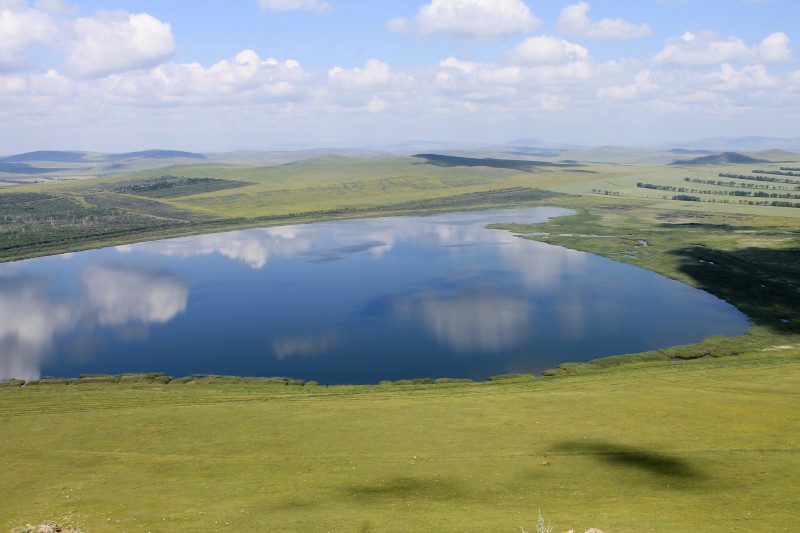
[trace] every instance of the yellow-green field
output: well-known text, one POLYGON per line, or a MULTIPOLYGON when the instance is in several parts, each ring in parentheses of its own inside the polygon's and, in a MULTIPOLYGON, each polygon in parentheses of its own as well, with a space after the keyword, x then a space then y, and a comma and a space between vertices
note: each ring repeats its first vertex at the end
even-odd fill
POLYGON ((800 482, 800 351, 796 346, 725 359, 634 365, 557 378, 524 378, 473 384, 320 388, 254 385, 51 385, 0 387, 0 465, 0 527, 9 528, 50 519, 92 531, 442 531, 509 532, 534 529, 538 509, 557 531, 598 527, 607 532, 791 531, 795 524, 800 482))

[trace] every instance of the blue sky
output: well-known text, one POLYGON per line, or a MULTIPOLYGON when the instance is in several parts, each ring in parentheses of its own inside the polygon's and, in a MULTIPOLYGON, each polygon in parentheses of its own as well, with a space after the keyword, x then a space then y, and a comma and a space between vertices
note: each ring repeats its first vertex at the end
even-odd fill
POLYGON ((503 142, 522 137, 589 145, 614 144, 634 145, 717 136, 763 135, 781 137, 800 136, 800 65, 797 54, 800 3, 795 0, 639 0, 614 1, 470 0, 407 0, 368 2, 345 0, 200 0, 189 2, 174 0, 0 0, 0 154, 41 149, 121 151, 156 147, 208 151, 276 148, 292 142, 360 146, 424 139, 464 142, 503 142))

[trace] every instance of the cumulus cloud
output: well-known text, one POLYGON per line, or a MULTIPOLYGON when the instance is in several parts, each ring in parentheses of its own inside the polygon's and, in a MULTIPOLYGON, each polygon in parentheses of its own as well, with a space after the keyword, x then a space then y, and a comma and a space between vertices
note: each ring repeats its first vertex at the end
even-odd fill
MULTIPOLYGON (((539 49, 524 56, 517 52, 510 54, 506 65, 465 61, 452 57, 440 62, 434 78, 435 95, 448 98, 441 105, 477 112, 476 104, 492 104, 492 109, 483 112, 517 114, 523 109, 536 109, 554 111, 565 108, 571 94, 580 93, 595 76, 596 68, 588 59, 588 53, 581 47, 573 48, 569 43, 547 37, 545 51, 539 49)), ((530 52, 523 47, 523 52, 530 52)))
POLYGON ((644 70, 636 74, 632 83, 628 84, 617 84, 601 87, 598 89, 598 96, 601 100, 624 101, 628 101, 638 99, 657 92, 662 88, 655 80, 653 73, 649 70, 644 70))
POLYGON ((231 59, 222 60, 210 67, 205 67, 198 63, 177 64, 171 63, 160 65, 147 71, 129 72, 109 76, 101 82, 105 94, 111 99, 138 104, 199 104, 212 103, 224 97, 235 95, 242 101, 289 101, 302 98, 305 93, 305 85, 308 75, 296 60, 279 61, 273 58, 262 59, 254 50, 243 50, 231 59))
POLYGON ((588 59, 588 50, 583 46, 550 36, 535 36, 527 39, 515 48, 509 55, 509 59, 515 63, 539 65, 556 64, 561 64, 588 59))
POLYGON ((655 57, 656 63, 685 67, 702 67, 731 62, 779 62, 791 60, 791 52, 789 48, 789 38, 783 33, 773 33, 766 37, 759 45, 750 47, 741 39, 737 37, 725 37, 713 32, 705 32, 696 33, 687 32, 681 37, 668 40, 665 46, 655 57))
POLYGON ((48 46, 53 44, 56 26, 50 15, 45 12, 33 9, 29 9, 24 1, 0 2, 0 71, 21 69, 29 65, 29 49, 36 46, 48 46))
POLYGON ((582 1, 581 2, 567 6, 562 9, 557 25, 559 31, 567 33, 583 38, 601 40, 625 40, 643 37, 651 34, 652 30, 648 24, 632 24, 620 18, 612 19, 605 18, 594 23, 587 15, 591 9, 589 3, 582 1))
POLYGON ((25 98, 40 104, 45 105, 54 100, 67 98, 73 95, 75 90, 75 83, 57 71, 51 69, 41 73, 15 74, 0 76, 0 95, 8 100, 15 97, 25 98))
POLYGON ((722 92, 748 91, 777 88, 780 82, 778 78, 769 74, 763 65, 749 65, 738 70, 728 64, 723 64, 718 72, 713 73, 707 77, 708 83, 708 87, 714 90, 722 92))
POLYGON ((303 10, 318 13, 323 13, 332 9, 333 5, 328 2, 320 0, 257 0, 263 10, 278 12, 284 11, 303 10))
POLYGON ((367 61, 363 68, 345 69, 339 66, 334 67, 328 71, 328 78, 331 83, 348 88, 372 88, 385 85, 391 82, 392 78, 392 72, 389 65, 376 59, 372 59, 367 61))
POLYGON ((792 60, 791 51, 789 47, 790 38, 784 33, 779 32, 768 35, 757 47, 757 54, 760 60, 764 62, 787 62, 792 60))
POLYGON ((151 67, 161 62, 174 52, 175 46, 170 25, 161 21, 146 13, 132 14, 121 11, 97 13, 93 16, 79 18, 75 21, 73 31, 68 45, 69 51, 66 61, 67 69, 79 76, 101 76, 141 68, 151 67))
POLYGON ((326 89, 323 95, 326 101, 335 105, 350 108, 361 108, 371 113, 378 113, 389 109, 394 102, 408 99, 407 90, 412 79, 410 76, 394 73, 388 64, 376 59, 369 59, 363 67, 356 67, 352 69, 347 69, 337 66, 329 70, 326 89))
POLYGON ((432 2, 421 7, 417 15, 410 19, 399 17, 390 21, 387 26, 388 30, 398 32, 412 32, 422 36, 443 35, 460 39, 491 39, 523 33, 535 27, 539 22, 522 0, 432 0, 432 2))

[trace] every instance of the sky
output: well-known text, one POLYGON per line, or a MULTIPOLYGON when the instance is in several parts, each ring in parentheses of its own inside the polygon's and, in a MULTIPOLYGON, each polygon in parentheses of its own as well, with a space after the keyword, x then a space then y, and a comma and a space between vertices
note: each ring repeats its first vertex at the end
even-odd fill
POLYGON ((373 147, 420 139, 462 143, 502 143, 522 138, 578 145, 642 145, 723 136, 800 137, 800 33, 800 3, 796 0, 378 0, 74 0, 0 0, 0 155, 37 150, 129 151, 156 148, 217 152, 245 149, 268 150, 308 145, 373 147))

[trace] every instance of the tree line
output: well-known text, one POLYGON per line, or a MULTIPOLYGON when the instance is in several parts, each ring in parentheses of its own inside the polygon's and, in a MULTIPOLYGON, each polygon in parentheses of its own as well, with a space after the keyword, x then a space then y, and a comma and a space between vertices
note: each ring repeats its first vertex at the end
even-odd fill
POLYGON ((756 176, 750 175, 743 175, 728 173, 719 173, 718 176, 720 177, 763 182, 788 184, 795 185, 800 185, 800 181, 786 178, 778 178, 760 175, 756 176))
POLYGON ((689 193, 710 195, 765 198, 782 199, 800 199, 800 194, 785 192, 784 193, 746 190, 714 190, 712 189, 706 190, 666 185, 661 185, 641 182, 637 182, 636 187, 641 188, 682 193, 689 193))
MULTIPOLYGON (((724 187, 733 187, 753 189, 763 189, 782 190, 786 190, 786 187, 778 185, 770 185, 762 183, 741 183, 733 181, 725 181, 721 180, 705 179, 685 177, 683 181, 687 182, 699 184, 714 185, 724 187)), ((794 190, 800 190, 800 185, 797 185, 794 190)))
POLYGON ((763 174, 785 176, 800 177, 800 172, 796 171, 798 169, 793 169, 789 170, 789 169, 782 168, 778 171, 758 170, 753 170, 752 173, 757 174, 763 174))

